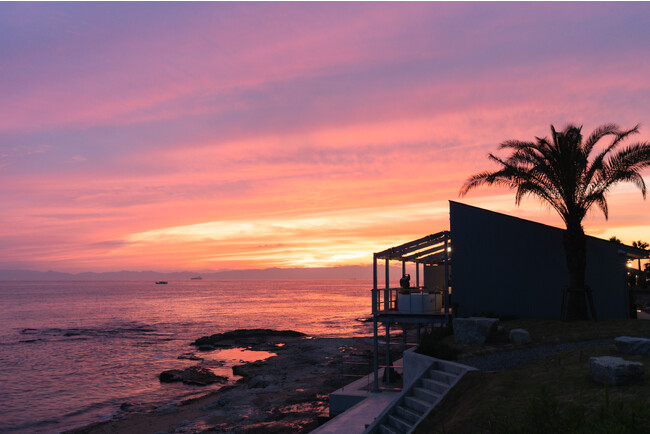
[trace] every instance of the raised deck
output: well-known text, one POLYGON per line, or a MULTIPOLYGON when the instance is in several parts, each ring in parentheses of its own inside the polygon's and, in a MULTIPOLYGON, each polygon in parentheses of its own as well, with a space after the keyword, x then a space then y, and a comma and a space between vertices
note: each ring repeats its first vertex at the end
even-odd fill
MULTIPOLYGON (((374 392, 379 391, 379 335, 378 328, 380 324, 385 328, 385 343, 386 366, 391 366, 390 353, 390 329, 393 324, 401 324, 404 329, 406 324, 429 325, 441 325, 448 324, 452 313, 450 296, 451 292, 450 279, 451 247, 450 232, 444 231, 373 254, 373 275, 372 304, 374 344, 374 392), (402 265, 402 275, 400 279, 400 287, 390 287, 389 261, 400 261, 402 265), (385 274, 384 285, 380 288, 378 280, 378 263, 382 259, 385 263, 385 274), (411 287, 410 274, 406 274, 406 263, 415 264, 415 285, 411 287), (422 286, 420 272, 422 267, 422 286)), ((420 329, 418 325, 418 342, 420 329)))

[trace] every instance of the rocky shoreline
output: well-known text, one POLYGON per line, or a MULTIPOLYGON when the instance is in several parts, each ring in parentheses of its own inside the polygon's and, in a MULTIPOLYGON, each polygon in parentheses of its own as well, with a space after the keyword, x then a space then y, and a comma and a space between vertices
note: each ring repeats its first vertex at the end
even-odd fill
POLYGON ((183 371, 161 375, 168 379, 175 375, 174 381, 183 381, 196 388, 206 380, 223 381, 201 365, 201 354, 223 348, 244 348, 255 351, 267 351, 273 353, 269 358, 234 366, 233 374, 240 377, 235 382, 205 396, 153 408, 145 408, 125 403, 113 419, 66 432, 72 434, 185 432, 183 433, 214 432, 264 433, 309 432, 328 420, 328 394, 370 372, 372 356, 372 337, 340 338, 312 338, 299 332, 262 329, 232 331, 200 338, 190 344, 197 348, 195 353, 184 353, 180 357, 196 360, 198 364, 183 371))

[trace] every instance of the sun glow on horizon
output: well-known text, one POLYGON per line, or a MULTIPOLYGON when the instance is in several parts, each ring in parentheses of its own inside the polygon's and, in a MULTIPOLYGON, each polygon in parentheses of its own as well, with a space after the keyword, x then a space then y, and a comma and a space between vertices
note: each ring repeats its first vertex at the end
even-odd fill
MULTIPOLYGON (((219 221, 158 229, 130 235, 127 239, 127 245, 160 249, 171 246, 200 242, 210 251, 209 245, 217 250, 206 256, 204 261, 217 263, 262 262, 268 266, 295 267, 314 267, 367 264, 373 252, 385 248, 388 241, 382 239, 382 233, 393 231, 396 226, 411 227, 403 237, 405 242, 410 237, 419 236, 419 232, 435 225, 448 227, 448 210, 447 201, 440 202, 360 209, 350 209, 297 216, 287 216, 279 215, 245 221, 219 221), (219 245, 228 245, 229 249, 219 253, 219 245)), ((391 236, 391 243, 396 240, 391 236)))

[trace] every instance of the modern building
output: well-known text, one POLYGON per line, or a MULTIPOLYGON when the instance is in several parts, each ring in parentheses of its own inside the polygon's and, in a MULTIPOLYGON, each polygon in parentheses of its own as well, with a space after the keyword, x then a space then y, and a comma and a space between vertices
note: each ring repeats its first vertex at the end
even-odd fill
MULTIPOLYGON (((484 314, 493 314, 499 316, 515 316, 523 318, 560 318, 563 298, 563 289, 568 286, 569 278, 563 244, 564 230, 546 225, 450 201, 450 225, 453 244, 453 304, 456 308, 456 314, 461 317, 484 314)), ((593 237, 587 236, 587 255, 586 284, 591 288, 596 316, 600 318, 629 318, 631 310, 627 274, 627 261, 648 257, 647 251, 593 237)))
MULTIPOLYGON (((378 365, 379 327, 384 325, 386 350, 390 347, 390 328, 398 324, 447 324, 452 317, 486 316, 559 319, 562 313, 564 289, 568 286, 569 280, 563 245, 563 229, 558 228, 459 203, 450 201, 450 230, 440 232, 374 254, 374 276, 372 309, 375 329, 375 391, 378 387, 378 365), (415 263, 415 282, 402 281, 400 287, 391 287, 390 261, 401 261, 403 274, 407 263, 415 263), (384 263, 383 274, 378 268, 384 263)), ((648 258, 648 251, 589 236, 587 240, 587 258, 586 283, 591 289, 595 313, 598 318, 629 318, 635 310, 630 301, 627 267, 629 261, 648 258)), ((386 366, 390 365, 390 358, 386 356, 386 366)))

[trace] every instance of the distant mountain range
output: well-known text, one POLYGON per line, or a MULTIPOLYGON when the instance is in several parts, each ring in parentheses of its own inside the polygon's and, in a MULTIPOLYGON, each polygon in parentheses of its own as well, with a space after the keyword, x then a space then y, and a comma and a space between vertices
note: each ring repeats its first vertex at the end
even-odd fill
MULTIPOLYGON (((280 268, 237 270, 224 270, 218 271, 212 270, 173 272, 135 271, 103 272, 102 273, 88 272, 74 274, 51 271, 46 272, 26 270, 0 270, 0 280, 44 281, 91 280, 187 280, 200 275, 204 280, 274 279, 357 279, 372 280, 372 266, 367 266, 346 266, 322 268, 280 268)), ((397 276, 400 271, 391 270, 392 276, 397 276)))

